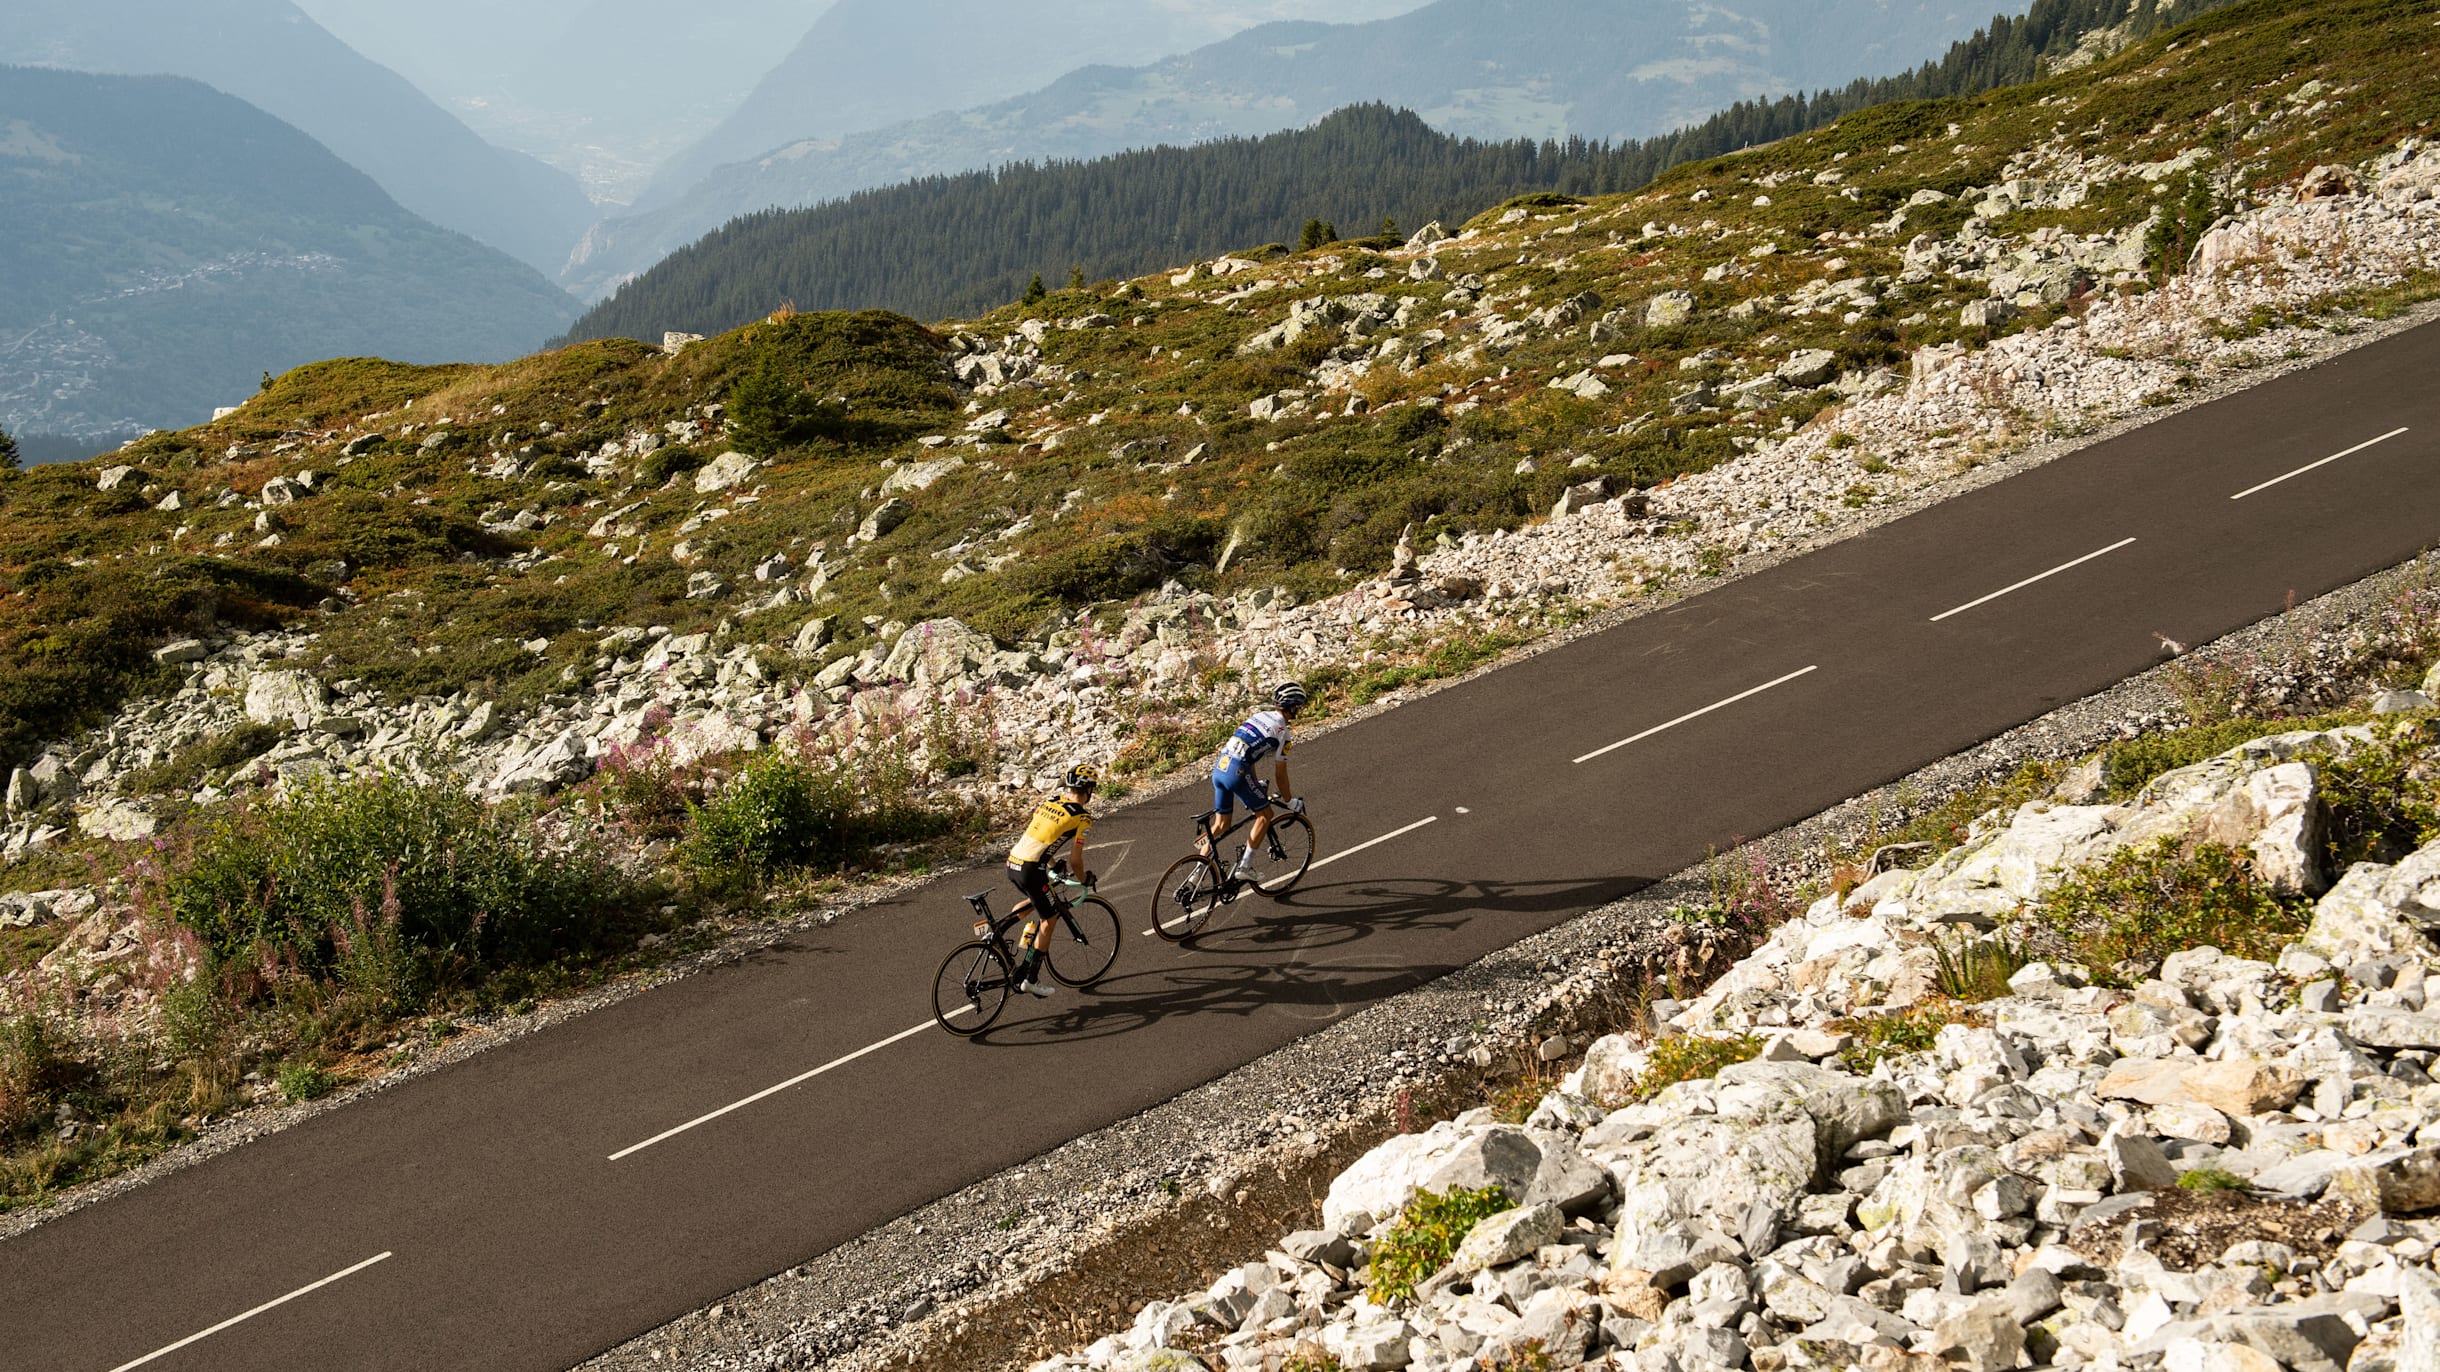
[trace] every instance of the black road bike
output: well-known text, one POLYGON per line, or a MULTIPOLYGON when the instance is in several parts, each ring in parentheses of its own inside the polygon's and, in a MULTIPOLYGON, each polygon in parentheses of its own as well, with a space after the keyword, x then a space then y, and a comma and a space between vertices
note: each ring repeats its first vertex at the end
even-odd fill
MULTIPOLYGON (((973 1038, 995 1022, 1016 984, 1017 945, 1007 936, 1034 914, 1031 900, 1021 900, 1004 916, 992 915, 988 891, 967 896, 976 918, 974 939, 957 947, 940 965, 933 990, 933 1009, 940 1026, 959 1037, 973 1038)), ((1099 981, 1113 965, 1120 943, 1120 921, 1115 909, 1095 893, 1065 900, 1054 892, 1053 937, 1042 962, 1053 979, 1071 988, 1085 988, 1099 981)), ((1053 887, 1087 891, 1087 883, 1070 878, 1063 862, 1052 869, 1053 887)))
MULTIPOLYGON (((1254 821, 1259 812, 1251 812, 1210 840, 1208 854, 1198 850, 1173 863, 1153 892, 1152 930, 1165 940, 1178 943, 1202 931, 1216 910, 1249 890, 1277 899, 1293 890, 1311 866, 1315 851, 1315 830, 1303 811, 1272 807, 1273 825, 1240 869, 1223 862, 1224 841, 1254 821)), ((1199 847, 1215 812, 1207 811, 1195 819, 1199 847)))

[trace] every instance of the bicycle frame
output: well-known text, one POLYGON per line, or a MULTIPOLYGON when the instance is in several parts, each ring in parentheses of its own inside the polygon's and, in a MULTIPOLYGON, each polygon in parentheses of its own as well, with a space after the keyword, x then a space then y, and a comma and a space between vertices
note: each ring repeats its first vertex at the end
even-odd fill
MULTIPOLYGON (((967 895, 966 899, 979 920, 973 929, 976 937, 989 939, 1007 949, 1004 936, 1009 929, 1017 926, 1036 913, 1031 898, 1020 901, 1004 916, 994 914, 989 907, 990 891, 967 895)), ((1050 879, 1052 886, 1087 890, 1085 883, 1054 873, 1050 879)), ((1062 900, 1046 918, 1070 919, 1070 903, 1062 900)))
POLYGON ((1199 839, 1208 838, 1215 847, 1231 835, 1248 826, 1264 815, 1270 815, 1276 818, 1279 814, 1296 813, 1275 800, 1271 805, 1262 810, 1250 811, 1216 834, 1212 833, 1209 826, 1218 811, 1208 810, 1197 816, 1195 822, 1199 839))

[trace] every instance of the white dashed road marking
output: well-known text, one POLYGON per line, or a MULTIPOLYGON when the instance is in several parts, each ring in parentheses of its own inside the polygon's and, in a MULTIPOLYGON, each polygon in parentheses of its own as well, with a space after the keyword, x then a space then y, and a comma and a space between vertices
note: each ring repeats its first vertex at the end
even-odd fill
POLYGON ((935 1027, 935 1021, 928 1019, 920 1024, 833 1060, 609 1155, 608 1160, 616 1161, 826 1073, 882 1049, 935 1027))
POLYGON ((2243 490, 2231 496, 2231 500, 2239 500, 2346 457, 2411 431, 2406 427, 2400 427, 2380 436, 2243 490))
POLYGON ((117 1367, 111 1372, 126 1372, 154 1361, 284 1304, 364 1270, 393 1256, 393 1252, 386 1251, 320 1279, 117 1367))
POLYGON ((1749 689, 1573 759, 1574 763, 1579 764, 1604 755, 1799 678, 1818 670, 1815 664, 1749 689))
POLYGON ((2040 573, 1931 617, 1930 622, 1939 622, 1997 599, 2125 547, 2137 541, 2133 536, 2040 573))
POLYGON ((1313 862, 1307 871, 1315 870, 1346 857, 1437 822, 1439 817, 1435 815, 1418 821, 1313 862))

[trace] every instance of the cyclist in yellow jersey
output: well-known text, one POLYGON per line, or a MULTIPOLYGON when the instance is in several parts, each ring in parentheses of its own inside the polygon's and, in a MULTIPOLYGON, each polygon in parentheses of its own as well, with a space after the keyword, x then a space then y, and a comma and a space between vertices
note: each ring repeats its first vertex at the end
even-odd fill
POLYGON ((1033 938, 1018 949, 1017 990, 1042 998, 1053 996, 1057 988, 1039 976, 1040 963, 1051 941, 1054 926, 1047 917, 1055 908, 1049 882, 1048 866, 1059 847, 1072 844, 1074 869, 1088 885, 1095 881, 1085 862, 1084 835, 1094 821, 1086 809, 1097 785, 1100 771, 1091 763, 1072 766, 1063 777, 1063 792, 1040 803, 1007 860, 1010 881, 1033 903, 1033 938))

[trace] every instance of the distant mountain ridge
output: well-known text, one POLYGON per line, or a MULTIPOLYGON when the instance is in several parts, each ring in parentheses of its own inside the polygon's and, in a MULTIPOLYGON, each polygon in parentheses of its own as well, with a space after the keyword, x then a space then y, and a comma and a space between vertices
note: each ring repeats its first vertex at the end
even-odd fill
POLYGON ((756 319, 781 301, 812 308, 888 307, 926 318, 979 313, 1015 297, 1031 274, 1081 268, 1089 279, 1126 276, 1271 240, 1289 241, 1306 217, 1323 217, 1357 233, 1389 214, 1410 228, 1431 217, 1457 222, 1522 190, 1593 194, 1634 189, 1676 165, 1775 142, 1863 109, 1893 102, 1969 96, 2087 61, 2093 53, 2226 5, 2233 0, 2036 0, 2020 19, 2001 16, 1918 69, 1769 100, 1743 100, 1707 119, 1645 140, 1480 143, 1434 132, 1411 113, 1376 105, 1342 109, 1308 130, 1123 153, 1104 158, 924 178, 816 206, 745 215, 675 253, 584 314, 570 337, 654 336, 667 327, 708 333, 756 319))
POLYGON ((748 159, 797 140, 836 138, 1019 95, 1061 74, 1092 64, 1140 64, 1197 48, 1269 20, 1324 17, 1340 22, 1369 20, 1413 10, 1422 0, 1206 0, 1190 5, 1127 0, 1059 0, 1024 8, 993 0, 837 0, 719 126, 661 168, 636 204, 640 212, 671 205, 722 164, 748 159))
POLYGON ((286 0, 11 0, 0 14, 0 62, 119 74, 168 74, 200 80, 300 129, 370 177, 406 210, 502 250, 543 271, 556 272, 594 214, 590 202, 571 178, 533 159, 489 145, 403 78, 347 47, 286 0))
POLYGON ((572 257, 562 283, 592 299, 726 220, 767 207, 812 205, 877 185, 1026 161, 1091 158, 1126 149, 1262 134, 1302 126, 1351 103, 1380 102, 1412 109, 1442 131, 1483 139, 1646 136, 1697 121, 1739 100, 1845 83, 1860 75, 1899 71, 1941 52, 1991 16, 1991 0, 1645 0, 1440 0, 1412 12, 1364 24, 1277 23, 1145 67, 1088 67, 1017 98, 837 138, 806 138, 716 170, 674 203, 596 225, 572 257))
POLYGON ((530 351, 566 325, 575 304, 533 268, 407 213, 372 181, 300 131, 237 99, 185 78, 104 76, 40 68, 0 67, 0 310, 0 425, 14 432, 102 440, 136 429, 190 424, 253 393, 258 375, 329 356, 379 354, 405 361, 500 360, 530 351))

